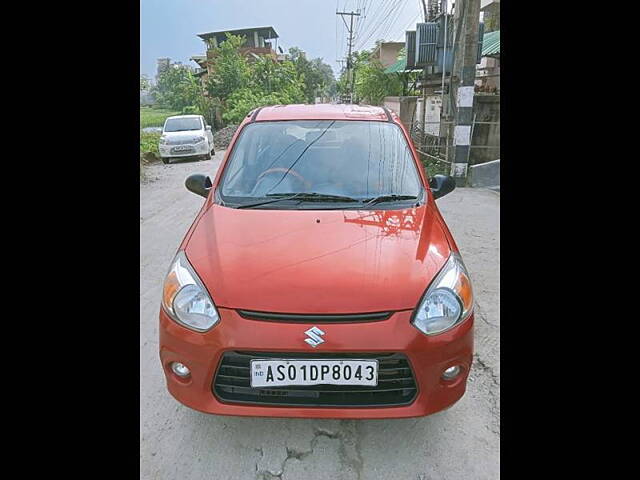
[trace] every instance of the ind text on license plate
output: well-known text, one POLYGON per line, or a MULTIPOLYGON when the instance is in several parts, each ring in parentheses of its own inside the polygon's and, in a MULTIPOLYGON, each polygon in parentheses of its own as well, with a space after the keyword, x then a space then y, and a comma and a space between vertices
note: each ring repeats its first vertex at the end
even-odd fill
POLYGON ((251 387, 268 387, 296 385, 300 386, 328 384, 333 385, 344 385, 377 386, 378 362, 374 360, 333 359, 329 360, 321 359, 298 360, 290 359, 256 359, 251 361, 251 387))

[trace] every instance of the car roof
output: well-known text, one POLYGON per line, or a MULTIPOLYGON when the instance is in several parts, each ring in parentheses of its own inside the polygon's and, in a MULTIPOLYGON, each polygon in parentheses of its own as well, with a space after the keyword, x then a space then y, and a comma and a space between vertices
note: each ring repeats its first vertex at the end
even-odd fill
POLYGON ((389 117, 384 109, 381 107, 365 105, 345 104, 293 104, 291 105, 279 105, 263 107, 258 111, 254 121, 297 120, 318 120, 322 119, 333 120, 354 120, 377 121, 388 121, 389 117))

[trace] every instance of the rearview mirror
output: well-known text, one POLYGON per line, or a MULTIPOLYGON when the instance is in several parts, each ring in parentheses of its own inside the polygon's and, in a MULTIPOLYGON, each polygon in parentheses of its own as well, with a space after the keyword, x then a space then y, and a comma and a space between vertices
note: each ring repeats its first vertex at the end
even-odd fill
POLYGON ((211 131, 211 127, 212 126, 208 125, 205 127, 207 131, 211 131))
POLYGON ((211 179, 207 176, 202 174, 191 174, 185 181, 185 185, 188 190, 192 192, 205 198, 207 198, 212 185, 211 179))
POLYGON ((455 189, 456 185, 455 179, 450 176, 437 174, 432 177, 429 182, 430 187, 435 199, 437 199, 449 193, 455 189))

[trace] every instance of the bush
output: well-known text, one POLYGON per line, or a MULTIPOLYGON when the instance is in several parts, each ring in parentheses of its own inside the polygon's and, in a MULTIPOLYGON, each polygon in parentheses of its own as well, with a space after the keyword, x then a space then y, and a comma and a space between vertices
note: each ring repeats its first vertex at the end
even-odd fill
POLYGON ((140 131, 140 154, 149 153, 153 153, 159 156, 158 143, 159 145, 160 133, 147 133, 140 131))
POLYGON ((182 113, 183 115, 200 114, 199 109, 195 106, 186 106, 182 109, 182 113))

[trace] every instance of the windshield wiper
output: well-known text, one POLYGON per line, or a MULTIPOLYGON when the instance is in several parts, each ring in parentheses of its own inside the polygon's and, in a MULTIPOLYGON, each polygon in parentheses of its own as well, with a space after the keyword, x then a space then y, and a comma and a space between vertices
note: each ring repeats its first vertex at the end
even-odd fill
POLYGON ((267 194, 266 197, 272 197, 279 196, 275 198, 258 202, 240 205, 235 208, 250 208, 258 206, 286 200, 298 199, 302 201, 319 201, 354 202, 358 202, 359 200, 351 197, 345 196, 326 194, 311 192, 301 192, 293 194, 288 193, 282 194, 283 193, 275 194, 267 194))
POLYGON ((388 195, 383 195, 367 199, 363 199, 363 208, 372 205, 380 203, 389 201, 410 200, 417 200, 418 198, 417 196, 407 195, 401 195, 392 194, 388 195))

